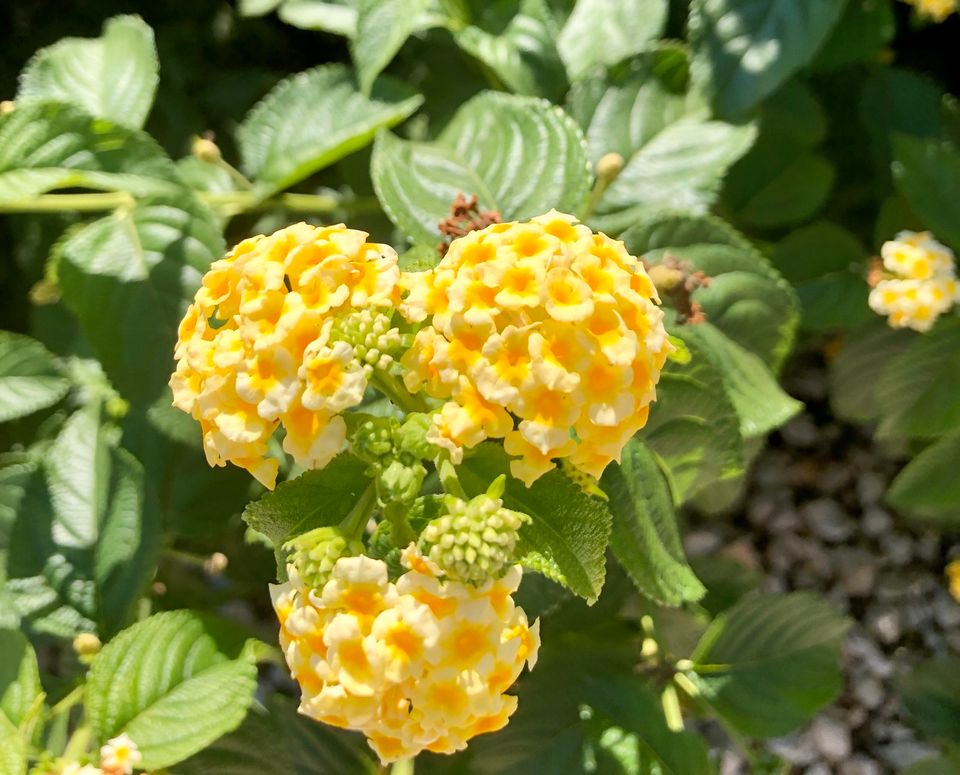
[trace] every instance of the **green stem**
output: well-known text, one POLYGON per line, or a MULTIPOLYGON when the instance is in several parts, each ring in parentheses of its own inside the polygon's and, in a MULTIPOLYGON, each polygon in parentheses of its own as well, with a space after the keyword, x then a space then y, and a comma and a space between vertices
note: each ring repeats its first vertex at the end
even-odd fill
POLYGON ((390 771, 391 775, 414 775, 414 759, 412 758, 402 760, 398 761, 393 764, 390 771))
POLYGON ((34 213, 57 212, 99 212, 110 211, 125 207, 132 207, 136 202, 129 193, 121 192, 101 192, 81 194, 47 194, 29 198, 0 201, 0 213, 34 213))
POLYGON ((450 459, 445 457, 437 464, 437 471, 441 481, 441 485, 443 489, 447 494, 452 495, 463 500, 467 499, 466 495, 459 480, 455 467, 450 459))
POLYGON ((378 389, 399 408, 405 412, 429 412, 429 406, 421 395, 409 393, 396 377, 382 370, 376 370, 370 381, 378 389))
POLYGON ((68 740, 63 753, 63 758, 67 761, 77 761, 88 749, 92 736, 90 728, 85 725, 80 725, 73 733, 68 740))
POLYGON ((340 524, 339 528, 348 539, 359 539, 377 503, 376 494, 376 483, 373 479, 367 486, 349 513, 340 524))
POLYGON ((51 708, 48 716, 53 717, 69 711, 73 707, 82 701, 85 686, 81 684, 72 690, 51 708))
POLYGON ((390 522, 392 529, 392 537, 394 545, 399 548, 403 548, 407 546, 412 542, 416 540, 416 535, 412 529, 407 519, 407 508, 404 504, 390 503, 384 508, 384 516, 390 522))

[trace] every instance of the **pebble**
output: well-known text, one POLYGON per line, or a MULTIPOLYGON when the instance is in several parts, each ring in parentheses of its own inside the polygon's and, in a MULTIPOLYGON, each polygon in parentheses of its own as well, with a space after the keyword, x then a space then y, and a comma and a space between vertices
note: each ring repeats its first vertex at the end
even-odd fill
POLYGON ((811 532, 817 537, 831 543, 838 543, 848 540, 854 533, 857 525, 844 511, 836 501, 826 498, 821 498, 816 500, 810 501, 801 507, 801 513, 811 532))
POLYGON ((937 750, 931 746, 917 741, 908 740, 892 743, 879 749, 878 756, 886 763, 899 771, 925 759, 936 756, 937 750))
POLYGON ((887 480, 875 472, 871 471, 864 471, 859 476, 857 480, 857 496, 860 503, 864 508, 875 505, 881 501, 887 489, 887 480))
POLYGON ((872 710, 878 708, 883 702, 885 695, 884 685, 877 679, 871 677, 855 682, 853 688, 853 696, 862 707, 868 710, 872 710))
POLYGON ((913 541, 909 536, 895 533, 886 535, 881 538, 881 547, 884 557, 889 564, 898 567, 906 566, 911 560, 913 556, 913 541))
POLYGON ((687 554, 691 556, 702 556, 714 553, 721 547, 723 541, 718 532, 709 530, 690 531, 684 539, 684 544, 687 554))
POLYGON ((948 630, 954 629, 960 627, 960 604, 944 593, 938 596, 933 605, 933 615, 937 622, 943 629, 948 630))
POLYGON ((809 734, 795 734, 790 736, 773 740, 768 743, 768 749, 775 754, 794 766, 804 766, 813 762, 817 756, 817 751, 809 734))
POLYGON ((789 422, 780 429, 780 433, 788 445, 802 449, 815 447, 819 440, 818 428, 808 414, 801 414, 789 422))
POLYGON ((840 775, 881 775, 882 770, 880 764, 873 759, 865 756, 858 755, 841 764, 839 771, 840 775))
POLYGON ((828 760, 835 763, 842 761, 849 757, 852 747, 851 737, 849 729, 833 717, 826 715, 819 715, 812 723, 808 732, 815 748, 828 760))
POLYGON ((902 630, 899 612, 895 610, 888 610, 880 613, 870 614, 867 615, 867 627, 882 643, 890 645, 897 642, 901 636, 902 630))
POLYGON ((885 534, 890 531, 893 525, 893 520, 891 515, 883 509, 874 507, 865 511, 860 523, 861 530, 867 537, 878 537, 885 534))

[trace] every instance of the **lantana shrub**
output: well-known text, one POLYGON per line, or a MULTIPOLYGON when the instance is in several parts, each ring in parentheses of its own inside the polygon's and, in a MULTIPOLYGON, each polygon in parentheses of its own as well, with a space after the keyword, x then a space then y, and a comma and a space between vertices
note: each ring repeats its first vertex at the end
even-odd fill
MULTIPOLYGON (((318 61, 340 36, 343 56, 289 76, 253 79, 215 122, 221 134, 192 136, 162 88, 184 29, 127 15, 106 18, 99 38, 67 37, 35 52, 0 110, 0 206, 14 287, 0 340, 0 432, 9 449, 0 458, 0 775, 262 772, 599 772, 708 774, 716 768, 698 720, 716 721, 756 769, 776 766, 759 741, 799 729, 840 691, 839 649, 849 621, 813 593, 761 594, 755 578, 723 555, 687 562, 680 533, 685 509, 723 516, 743 500, 746 469, 769 435, 803 409, 777 382, 800 332, 831 356, 831 399, 839 416, 875 426, 877 439, 909 458, 887 498, 910 517, 955 526, 960 502, 953 470, 959 452, 957 383, 958 108, 931 79, 888 62, 897 28, 919 36, 954 23, 954 2, 751 0, 516 2, 242 0, 213 25, 231 46, 230 29, 317 42, 318 61)), ((954 746, 928 697, 949 666, 924 665, 903 689, 919 725, 954 746)))

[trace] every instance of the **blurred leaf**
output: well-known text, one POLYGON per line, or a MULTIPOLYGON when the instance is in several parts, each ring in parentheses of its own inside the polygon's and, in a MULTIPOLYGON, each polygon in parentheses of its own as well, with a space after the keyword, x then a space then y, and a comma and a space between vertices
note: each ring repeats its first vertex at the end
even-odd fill
POLYGON ((679 504, 688 501, 706 486, 716 481, 726 481, 741 478, 744 471, 744 452, 737 414, 724 388, 721 375, 697 343, 689 342, 687 346, 693 356, 687 364, 668 362, 661 373, 656 402, 653 406, 648 422, 638 435, 654 450, 665 469, 676 500, 679 504))
POLYGON ((770 370, 757 355, 745 349, 724 335, 719 329, 708 322, 684 327, 681 334, 687 339, 698 342, 721 376, 727 393, 740 419, 740 433, 745 439, 764 435, 783 424, 802 410, 803 404, 785 393, 770 370))
POLYGON ((173 350, 186 302, 213 261, 226 250, 217 221, 209 209, 184 193, 177 200, 151 199, 140 202, 136 207, 106 216, 73 233, 60 246, 59 278, 65 303, 78 318, 86 338, 91 342, 111 381, 125 398, 143 406, 166 392, 166 384, 173 369, 173 350))
POLYGON ((323 469, 307 471, 296 478, 279 484, 274 491, 249 504, 243 512, 243 518, 251 527, 267 536, 277 546, 298 535, 320 526, 335 525, 344 519, 372 481, 366 474, 367 464, 347 453, 341 453, 323 469))
POLYGON ((706 587, 707 593, 700 602, 701 606, 712 615, 715 616, 730 608, 746 595, 757 590, 764 577, 760 570, 749 568, 740 562, 721 552, 691 558, 691 564, 698 577, 706 587))
MULTIPOLYGON (((355 36, 358 15, 355 0, 334 0, 330 1, 316 0, 279 0, 278 16, 286 23, 301 29, 318 30, 348 37, 355 36)), ((275 4, 275 0, 263 0, 275 4)), ((246 0, 250 2, 257 0, 246 0)))
POLYGON ((21 74, 17 100, 51 100, 75 105, 92 116, 107 119, 136 130, 142 127, 151 108, 159 80, 159 67, 152 29, 138 16, 114 16, 104 23, 102 37, 93 39, 64 38, 53 45, 38 51, 21 74))
POLYGON ((143 755, 143 768, 154 769, 170 766, 197 752, 240 725, 253 698, 256 682, 256 668, 249 650, 243 648, 243 639, 225 626, 189 611, 175 611, 156 614, 122 632, 102 649, 91 666, 85 693, 86 718, 99 744, 126 731, 134 739, 143 755))
POLYGON ((245 169, 257 182, 254 190, 263 197, 290 187, 371 142, 378 130, 396 125, 413 113, 423 100, 404 84, 385 77, 374 83, 369 98, 360 91, 355 77, 346 66, 331 63, 284 79, 252 109, 238 129, 237 137, 245 169))
POLYGON ((888 365, 909 347, 916 337, 911 331, 893 329, 878 320, 870 328, 852 332, 845 339, 839 353, 830 366, 829 379, 831 405, 838 418, 853 422, 871 422, 881 413, 877 401, 877 385, 888 365), (865 379, 863 375, 870 375, 871 379, 865 379))
POLYGON ((664 216, 639 225, 622 235, 630 253, 643 257, 648 264, 658 263, 667 255, 685 261, 711 278, 710 284, 694 292, 693 300, 701 304, 708 321, 737 343, 756 354, 776 373, 791 348, 799 316, 794 292, 763 255, 743 237, 719 219, 707 217, 664 216))
POLYGON ((955 752, 951 755, 943 756, 923 760, 901 770, 900 775, 954 775, 960 767, 960 754, 955 752))
POLYGON ((4 718, 15 727, 20 725, 43 693, 39 673, 36 655, 31 644, 20 631, 9 629, 0 629, 0 718, 4 718))
POLYGON ((557 46, 572 81, 581 78, 597 65, 610 66, 641 52, 664 31, 668 10, 668 0, 578 0, 557 39, 557 46))
POLYGON ((509 459, 500 447, 493 444, 483 444, 466 457, 458 470, 464 489, 472 496, 485 492, 490 483, 500 474, 508 474, 507 488, 503 498, 505 507, 531 515, 532 521, 521 528, 517 554, 522 564, 567 587, 590 603, 595 602, 603 586, 605 574, 605 553, 611 530, 611 515, 603 501, 586 494, 564 474, 555 469, 539 479, 529 488, 509 475, 509 459))
POLYGON ((949 144, 905 136, 896 136, 894 140, 894 174, 898 189, 906 198, 910 206, 940 241, 960 250, 960 222, 957 218, 957 203, 960 199, 960 153, 949 144))
POLYGON ((0 201, 32 197, 53 189, 78 187, 102 190, 126 190, 138 197, 163 194, 178 195, 182 187, 173 164, 153 139, 144 133, 119 127, 105 120, 91 118, 72 105, 50 102, 29 102, 0 117, 0 201))
POLYGON ((899 686, 901 698, 914 725, 923 735, 936 739, 960 744, 960 658, 953 656, 924 662, 901 680, 899 686))
POLYGON ((811 61, 839 18, 844 4, 835 0, 694 0, 691 5, 689 27, 694 53, 694 72, 712 93, 718 113, 724 117, 740 117, 775 91, 796 71, 811 61))
POLYGON ((56 404, 69 390, 69 382, 59 370, 52 354, 37 341, 23 335, 0 331, 0 422, 4 422, 31 414, 36 411, 56 404))
POLYGON ((698 688, 701 697, 733 727, 744 734, 759 737, 773 737, 786 734, 801 725, 839 692, 842 682, 839 666, 840 644, 850 622, 836 613, 830 605, 807 592, 776 596, 754 595, 746 598, 715 620, 704 635, 691 659, 695 663, 688 676, 698 688))
POLYGON ((460 47, 488 67, 513 93, 532 96, 541 96, 558 101, 566 89, 566 79, 562 62, 558 53, 556 39, 557 35, 552 14, 545 0, 521 0, 517 11, 502 29, 489 30, 477 25, 471 25, 455 33, 454 37, 460 47))
POLYGON ((815 279, 832 272, 848 270, 852 265, 865 264, 868 253, 857 237, 848 230, 830 221, 818 221, 791 232, 774 247, 771 253, 772 262, 789 281, 796 283, 815 279))
POLYGON ((357 79, 363 94, 369 95, 375 79, 390 62, 411 35, 423 28, 422 14, 428 6, 428 0, 356 0, 356 31, 351 40, 351 52, 357 71, 357 79))
POLYGON ((960 430, 955 430, 922 451, 903 468, 891 484, 885 499, 898 510, 921 519, 927 517, 960 518, 960 479, 957 475, 957 463, 960 458, 960 430))
POLYGON ((624 448, 620 463, 609 465, 602 477, 601 486, 609 498, 609 507, 613 517, 611 539, 611 547, 614 555, 643 594, 661 605, 674 606, 700 599, 706 590, 688 565, 681 542, 672 498, 667 484, 653 455, 642 443, 634 439, 624 448))
POLYGON ((411 143, 383 133, 375 144, 371 172, 379 200, 392 221, 415 242, 434 244, 440 239, 438 223, 448 217, 451 204, 458 193, 478 195, 481 207, 497 209, 505 221, 532 217, 553 208, 568 212, 575 211, 585 197, 589 181, 583 138, 575 123, 559 108, 543 100, 485 91, 464 105, 434 143, 411 143))
POLYGON ((833 272, 816 279, 799 284, 796 289, 802 310, 804 327, 810 330, 851 329, 866 323, 875 316, 868 306, 869 287, 861 274, 848 272, 833 272))
POLYGON ((878 60, 884 47, 892 41, 896 32, 896 21, 891 0, 849 0, 845 4, 843 13, 830 36, 815 58, 813 65, 816 70, 832 70, 852 63, 878 60))
POLYGON ((27 745, 17 728, 0 713, 0 775, 26 775, 28 762, 27 753, 27 745))

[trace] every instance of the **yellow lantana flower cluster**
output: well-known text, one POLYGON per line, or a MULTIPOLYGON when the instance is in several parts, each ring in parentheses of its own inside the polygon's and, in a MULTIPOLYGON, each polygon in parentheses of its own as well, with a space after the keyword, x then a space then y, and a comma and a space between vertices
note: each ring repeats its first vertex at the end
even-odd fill
POLYGON ((504 577, 476 587, 440 578, 440 569, 411 546, 401 554, 406 573, 390 583, 386 563, 364 556, 340 557, 323 589, 309 589, 290 565, 288 582, 270 587, 280 625, 280 641, 289 666, 302 691, 300 711, 318 721, 363 732, 383 763, 414 756, 423 750, 447 754, 465 748, 469 738, 504 727, 517 706, 517 698, 506 693, 526 664, 532 669, 539 649, 539 622, 529 625, 525 613, 511 599, 522 577, 519 565, 510 569, 504 577))
POLYGON ((565 459, 596 478, 618 456, 628 439, 645 424, 661 369, 670 350, 656 291, 641 263, 627 252, 622 243, 577 223, 574 217, 553 211, 528 222, 496 224, 454 240, 439 265, 429 272, 405 274, 400 282, 408 292, 399 310, 412 323, 426 322, 402 360, 406 387, 447 401, 436 415, 427 440, 447 449, 455 463, 461 460, 463 451, 489 438, 502 438, 512 460, 512 474, 530 484, 555 466, 555 459, 565 459))
POLYGON ((906 0, 904 1, 916 8, 919 14, 929 18, 937 22, 942 22, 950 15, 958 10, 958 4, 957 0, 906 0))
POLYGON ((960 286, 955 275, 954 256, 951 250, 934 239, 929 232, 902 231, 894 240, 884 243, 881 250, 883 266, 888 274, 876 284, 869 296, 869 305, 876 313, 888 316, 888 323, 895 328, 910 328, 922 332, 930 329, 938 317, 960 300, 960 286))
POLYGON ((279 463, 266 455, 268 441, 279 424, 286 430, 282 448, 305 468, 322 468, 343 448, 346 427, 339 413, 361 402, 373 368, 387 368, 392 358, 386 351, 399 346, 399 332, 390 326, 390 316, 399 299, 397 254, 390 246, 367 243, 367 233, 339 225, 319 227, 299 223, 272 234, 246 239, 208 270, 182 323, 175 352, 178 366, 170 381, 175 405, 200 421, 207 460, 212 466, 230 462, 250 471, 263 485, 273 488, 279 463))
POLYGON ((58 770, 58 775, 132 775, 133 771, 142 763, 142 756, 136 743, 125 732, 107 741, 100 749, 100 767, 89 764, 82 764, 75 762, 71 762, 64 765, 58 770))

